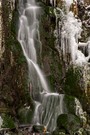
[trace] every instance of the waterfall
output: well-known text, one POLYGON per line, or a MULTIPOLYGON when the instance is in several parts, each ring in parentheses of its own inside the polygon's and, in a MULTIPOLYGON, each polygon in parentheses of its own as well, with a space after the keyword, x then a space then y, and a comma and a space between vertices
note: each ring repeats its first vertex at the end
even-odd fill
POLYGON ((18 37, 18 41, 20 42, 23 52, 28 64, 28 71, 29 77, 30 87, 32 87, 32 91, 31 95, 35 103, 35 110, 33 120, 33 124, 41 124, 45 126, 46 126, 48 131, 52 131, 54 130, 56 126, 56 121, 59 114, 63 113, 63 99, 64 95, 62 94, 60 95, 55 93, 51 93, 45 78, 44 75, 38 65, 37 52, 37 48, 39 48, 39 52, 41 52, 41 45, 39 31, 39 23, 38 16, 40 11, 40 7, 36 5, 36 4, 35 0, 28 0, 25 2, 24 0, 20 0, 19 3, 19 24, 18 37))
POLYGON ((43 93, 41 97, 42 101, 40 106, 40 104, 38 104, 37 112, 39 113, 34 113, 37 115, 34 115, 34 123, 37 123, 38 125, 38 121, 35 120, 39 119, 39 123, 43 125, 45 125, 46 128, 50 131, 51 131, 55 130, 56 126, 57 117, 61 114, 63 114, 63 101, 64 95, 62 94, 59 95, 58 93, 44 93, 44 95, 43 93))
POLYGON ((30 1, 28 0, 27 3, 26 2, 24 6, 23 3, 22 5, 23 1, 22 2, 20 5, 24 7, 25 7, 25 9, 20 7, 20 19, 19 17, 20 22, 18 34, 18 40, 20 43, 27 61, 29 69, 29 77, 31 80, 31 82, 33 86, 33 88, 35 92, 32 92, 35 94, 37 88, 38 90, 37 82, 38 84, 38 77, 39 77, 41 85, 42 85, 43 90, 45 90, 49 91, 49 89, 45 79, 44 76, 41 71, 37 64, 37 55, 36 48, 38 44, 35 44, 35 38, 36 34, 39 41, 39 33, 38 31, 39 27, 39 23, 37 19, 37 13, 39 12, 40 8, 35 5, 35 1, 30 1), (22 11, 21 9, 23 9, 23 13, 22 11), (36 79, 36 84, 35 82, 36 79))

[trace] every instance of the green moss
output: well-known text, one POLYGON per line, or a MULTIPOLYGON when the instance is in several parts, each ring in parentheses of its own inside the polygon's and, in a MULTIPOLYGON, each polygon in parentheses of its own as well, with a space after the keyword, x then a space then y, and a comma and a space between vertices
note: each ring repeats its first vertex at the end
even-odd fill
MULTIPOLYGON (((41 17, 40 24, 40 34, 42 45, 42 60, 44 60, 45 57, 48 57, 48 61, 49 61, 48 65, 50 66, 50 70, 49 75, 47 72, 48 80, 49 84, 52 90, 53 93, 55 91, 60 92, 61 88, 61 82, 60 84, 62 76, 62 71, 61 71, 62 69, 59 57, 59 54, 56 48, 55 47, 55 42, 56 38, 54 34, 54 32, 56 25, 56 18, 54 12, 54 7, 53 7, 49 5, 48 6, 44 4, 41 5, 43 10, 41 17)), ((43 63, 43 61, 41 62, 43 63)))
POLYGON ((69 133, 70 135, 74 135, 72 134, 80 129, 78 128, 81 128, 82 127, 80 119, 78 116, 70 114, 63 114, 59 115, 59 116, 57 120, 57 126, 59 129, 63 129, 67 132, 65 133, 69 133))
POLYGON ((42 5, 43 11, 41 16, 40 25, 41 23, 40 28, 40 32, 42 44, 55 50, 55 45, 54 47, 55 43, 54 45, 55 42, 55 38, 56 39, 53 32, 54 31, 56 22, 54 21, 56 21, 54 13, 54 9, 55 8, 44 5, 42 5))
POLYGON ((3 123, 2 127, 4 128, 8 128, 12 129, 16 127, 15 126, 13 118, 9 115, 4 114, 2 117, 3 119, 3 123))
POLYGON ((17 36, 15 35, 17 35, 18 27, 19 18, 19 14, 17 10, 15 10, 17 9, 13 10, 12 15, 11 28, 12 33, 13 31, 13 35, 17 36))
POLYGON ((66 81, 65 79, 64 89, 65 93, 70 95, 75 96, 79 98, 80 98, 82 93, 84 93, 82 91, 82 87, 80 85, 80 81, 81 77, 80 70, 79 68, 73 69, 73 67, 69 68, 69 69, 66 74, 66 79, 65 77, 66 81))
POLYGON ((55 79, 52 73, 51 75, 49 75, 47 79, 48 79, 48 82, 50 82, 49 85, 53 93, 55 91, 54 88, 55 88, 54 83, 55 83, 55 79))
POLYGON ((87 101, 88 103, 87 98, 85 92, 85 84, 84 86, 85 83, 83 77, 83 73, 82 68, 77 68, 79 67, 75 68, 71 68, 73 67, 69 68, 69 69, 66 74, 65 78, 65 82, 63 84, 63 88, 65 92, 67 95, 71 95, 78 98, 81 104, 82 104, 83 110, 86 110, 87 106, 87 101))
POLYGON ((67 110, 67 113, 75 114, 76 110, 75 111, 76 107, 75 102, 75 97, 66 95, 64 96, 65 108, 64 106, 65 110, 67 108, 66 112, 67 110))
POLYGON ((59 116, 57 120, 57 127, 59 128, 63 128, 63 125, 66 127, 68 123, 68 116, 64 114, 63 114, 59 116))
POLYGON ((60 130, 56 129, 57 130, 53 131, 52 135, 66 135, 64 130, 60 130))
MULTIPOLYGON (((3 65, 4 67, 2 75, 6 77, 5 78, 4 83, 2 85, 1 96, 5 103, 6 107, 10 108, 12 110, 11 114, 16 117, 18 109, 21 107, 26 103, 31 105, 33 107, 31 99, 29 95, 28 80, 28 73, 27 75, 28 68, 25 57, 24 56, 21 46, 16 37, 17 37, 18 21, 18 13, 15 9, 13 12, 11 10, 10 12, 12 15, 13 13, 13 15, 12 20, 9 20, 8 22, 7 18, 5 18, 7 16, 4 16, 4 21, 6 19, 7 24, 4 30, 5 35, 4 36, 4 44, 5 50, 3 54, 3 58, 4 60, 3 65), (8 98, 9 96, 9 100, 8 98)), ((5 25, 5 23, 2 24, 5 25)), ((6 9, 9 7, 5 8, 6 9)))
POLYGON ((33 110, 30 109, 32 108, 25 107, 20 109, 19 110, 18 114, 19 122, 22 124, 30 124, 32 122, 33 116, 33 110))

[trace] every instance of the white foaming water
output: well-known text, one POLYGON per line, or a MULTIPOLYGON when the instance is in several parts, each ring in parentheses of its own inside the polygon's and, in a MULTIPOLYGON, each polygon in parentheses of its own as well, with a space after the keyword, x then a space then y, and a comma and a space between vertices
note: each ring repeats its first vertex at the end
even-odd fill
POLYGON ((41 124, 37 122, 39 122, 39 108, 41 104, 40 103, 35 101, 35 110, 34 114, 33 123, 37 124, 41 124))
POLYGON ((35 5, 35 0, 27 0, 27 4, 28 3, 32 5, 35 5))
POLYGON ((32 60, 28 59, 28 62, 31 62, 36 70, 41 82, 43 90, 47 92, 49 92, 49 88, 48 87, 45 79, 43 74, 37 64, 35 64, 32 60))
MULTIPOLYGON (((56 125, 56 121, 59 114, 63 113, 63 95, 60 95, 56 93, 50 93, 47 83, 44 77, 44 75, 41 71, 37 63, 37 49, 35 48, 40 48, 39 50, 41 51, 41 45, 39 31, 39 22, 37 18, 38 18, 37 16, 40 9, 40 7, 37 7, 35 1, 36 0, 27 0, 27 2, 26 4, 24 0, 20 0, 22 1, 19 1, 19 12, 20 16, 19 20, 18 40, 20 42, 24 55, 26 58, 28 64, 30 83, 30 87, 32 87, 32 91, 34 91, 31 93, 32 97, 35 101, 35 109, 33 121, 34 124, 42 124, 46 126, 49 131, 53 131, 55 129, 56 125), (37 42, 38 40, 38 44, 37 42)), ((55 2, 54 3, 55 5, 55 2)))
POLYGON ((56 126, 57 117, 61 114, 63 113, 63 101, 64 95, 62 94, 58 95, 60 94, 54 93, 44 93, 42 96, 42 102, 41 104, 42 105, 38 104, 38 109, 37 107, 38 113, 37 112, 34 120, 35 121, 37 124, 38 122, 37 120, 37 123, 36 121, 36 117, 38 121, 38 118, 39 120, 39 122, 40 124, 45 125, 46 128, 50 131, 51 131, 55 130, 56 126))
MULTIPOLYGON (((22 10, 24 11, 22 12, 21 10, 22 15, 20 17, 20 24, 18 34, 18 40, 20 43, 24 53, 24 57, 25 56, 28 63, 29 70, 30 74, 30 76, 35 76, 32 78, 31 79, 32 84, 36 85, 38 84, 33 81, 37 81, 36 82, 38 81, 35 73, 34 73, 32 73, 32 68, 36 69, 33 71, 35 72, 35 70, 39 77, 43 90, 45 90, 49 91, 49 89, 42 73, 38 66, 34 63, 37 63, 37 59, 36 48, 35 49, 36 45, 34 39, 36 33, 34 32, 35 28, 37 32, 39 27, 38 25, 39 23, 37 19, 37 13, 39 12, 39 8, 41 7, 37 7, 35 4, 35 1, 28 1, 28 3, 24 5, 26 5, 26 8, 22 10), (31 67, 31 62, 33 65, 33 67, 31 67), (37 80, 34 80, 35 79, 37 80)), ((22 0, 21 6, 25 7, 23 4, 23 1, 22 0)), ((39 36, 39 31, 38 34, 39 36)), ((37 85, 36 88, 38 87, 37 85)), ((35 86, 34 87, 35 89, 35 86)))
POLYGON ((34 44, 34 41, 32 37, 33 35, 32 36, 32 32, 33 31, 29 32, 29 28, 27 20, 27 17, 23 15, 20 17, 20 26, 18 34, 18 40, 21 42, 24 53, 24 54, 26 57, 31 59, 35 62, 37 62, 36 52, 34 44))

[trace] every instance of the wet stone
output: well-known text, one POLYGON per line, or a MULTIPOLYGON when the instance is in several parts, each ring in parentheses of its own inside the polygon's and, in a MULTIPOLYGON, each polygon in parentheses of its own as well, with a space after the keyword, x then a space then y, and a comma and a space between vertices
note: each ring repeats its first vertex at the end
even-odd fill
POLYGON ((37 133, 41 133, 45 132, 44 129, 45 131, 45 127, 42 125, 33 125, 33 129, 32 127, 33 132, 37 133))

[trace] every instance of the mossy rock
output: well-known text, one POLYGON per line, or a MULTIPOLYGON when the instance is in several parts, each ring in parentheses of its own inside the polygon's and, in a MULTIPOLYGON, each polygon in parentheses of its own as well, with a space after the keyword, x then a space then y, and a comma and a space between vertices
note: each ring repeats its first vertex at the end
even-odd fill
POLYGON ((51 133, 46 131, 46 129, 44 125, 33 125, 33 128, 32 129, 34 133, 40 133, 46 135, 51 135, 51 133))
POLYGON ((32 120, 33 116, 33 112, 30 108, 26 107, 24 107, 20 109, 19 108, 18 115, 19 119, 18 117, 20 123, 23 124, 30 124, 32 120))
POLYGON ((75 114, 76 112, 76 106, 75 101, 75 97, 67 95, 65 95, 63 101, 64 99, 64 112, 67 113, 75 114))
POLYGON ((13 119, 10 115, 6 114, 2 114, 3 124, 2 123, 2 128, 8 128, 12 129, 15 128, 15 123, 13 119))
POLYGON ((68 95, 65 94, 63 100, 63 113, 66 114, 71 114, 76 115, 80 117, 81 117, 82 114, 84 114, 84 112, 82 108, 82 106, 79 100, 79 99, 76 98, 76 97, 68 95))
POLYGON ((52 133, 52 135, 66 135, 66 131, 65 130, 61 130, 57 128, 58 129, 55 129, 52 133))
POLYGON ((62 114, 58 116, 57 121, 57 125, 58 129, 63 129, 67 132, 65 133, 69 133, 71 135, 80 129, 82 126, 80 119, 78 116, 70 114, 62 114))
POLYGON ((33 132, 38 133, 43 133, 44 131, 44 126, 42 125, 33 125, 33 132))
POLYGON ((82 70, 79 68, 75 68, 75 69, 72 67, 70 67, 67 72, 66 75, 65 79, 64 90, 66 94, 74 96, 80 99, 83 95, 83 86, 81 86, 81 81, 80 83, 82 76, 82 70))
POLYGON ((65 80, 65 82, 63 84, 63 89, 65 93, 65 94, 74 96, 75 97, 79 99, 81 104, 82 104, 83 109, 86 110, 87 106, 87 98, 85 92, 85 83, 83 77, 83 69, 79 67, 76 68, 75 66, 75 68, 71 67, 70 67, 66 73, 65 80))

